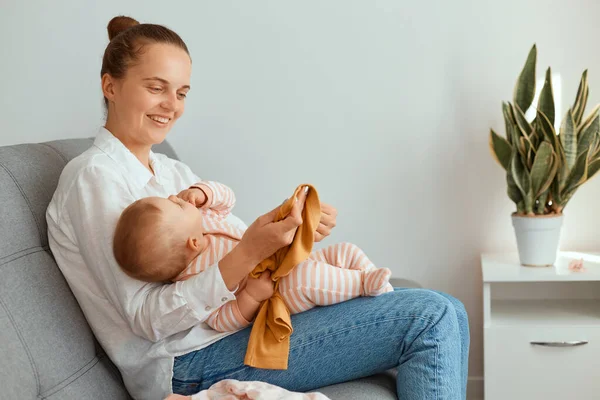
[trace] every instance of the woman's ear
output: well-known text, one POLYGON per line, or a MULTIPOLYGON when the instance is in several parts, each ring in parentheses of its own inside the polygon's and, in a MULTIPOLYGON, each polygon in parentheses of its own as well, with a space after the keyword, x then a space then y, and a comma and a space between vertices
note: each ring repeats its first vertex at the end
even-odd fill
POLYGON ((102 76, 101 83, 102 90, 104 97, 108 99, 108 101, 114 101, 115 93, 115 79, 112 77, 107 73, 106 73, 102 76))

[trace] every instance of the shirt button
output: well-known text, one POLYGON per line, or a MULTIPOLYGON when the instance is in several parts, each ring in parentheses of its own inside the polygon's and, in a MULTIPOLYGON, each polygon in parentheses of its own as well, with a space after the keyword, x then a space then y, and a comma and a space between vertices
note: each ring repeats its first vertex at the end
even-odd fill
POLYGON ((210 311, 211 309, 211 307, 210 306, 206 306, 205 309, 205 311, 210 311))
POLYGON ((228 301, 228 298, 226 297, 222 297, 221 301, 224 302, 228 301))

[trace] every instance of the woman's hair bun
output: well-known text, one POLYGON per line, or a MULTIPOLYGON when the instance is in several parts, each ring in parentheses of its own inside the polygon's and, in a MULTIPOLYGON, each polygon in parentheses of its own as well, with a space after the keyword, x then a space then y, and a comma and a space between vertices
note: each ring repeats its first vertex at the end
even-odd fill
POLYGON ((135 25, 139 25, 138 21, 130 17, 124 16, 117 16, 112 18, 107 27, 108 32, 109 40, 111 40, 120 33, 135 25))

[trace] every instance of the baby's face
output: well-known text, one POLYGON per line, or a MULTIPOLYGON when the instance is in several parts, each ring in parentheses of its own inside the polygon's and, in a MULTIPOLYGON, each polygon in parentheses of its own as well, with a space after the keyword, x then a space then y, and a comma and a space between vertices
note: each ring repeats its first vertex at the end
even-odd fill
POLYGON ((204 230, 202 226, 202 214, 196 207, 185 201, 171 194, 167 199, 157 197, 153 199, 161 210, 164 220, 167 221, 177 227, 177 233, 181 232, 182 240, 186 240, 193 237, 200 241, 199 243, 204 247, 204 230))

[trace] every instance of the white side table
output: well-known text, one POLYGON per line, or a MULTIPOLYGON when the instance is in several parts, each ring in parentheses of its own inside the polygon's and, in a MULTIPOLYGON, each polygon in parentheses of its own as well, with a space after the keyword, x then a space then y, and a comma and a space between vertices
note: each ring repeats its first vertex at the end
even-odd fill
POLYGON ((485 400, 531 400, 600 399, 600 254, 561 252, 553 267, 523 267, 519 263, 517 254, 485 254, 481 255, 483 283, 484 338, 484 370, 485 400), (571 260, 583 258, 586 271, 578 272, 570 271, 567 266, 571 260))

